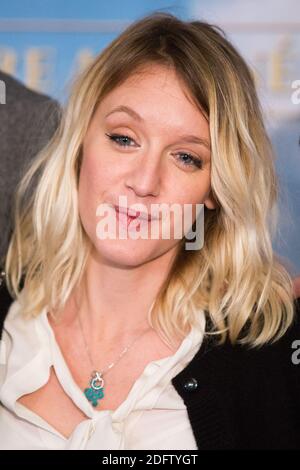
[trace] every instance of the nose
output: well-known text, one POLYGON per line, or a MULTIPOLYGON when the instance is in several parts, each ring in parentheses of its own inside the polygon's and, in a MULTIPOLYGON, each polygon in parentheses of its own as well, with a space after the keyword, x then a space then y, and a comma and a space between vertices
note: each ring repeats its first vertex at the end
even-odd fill
POLYGON ((148 153, 140 157, 131 170, 127 176, 125 184, 127 188, 131 188, 138 196, 144 197, 149 195, 156 196, 159 194, 160 190, 162 175, 162 164, 160 155, 156 155, 148 153))

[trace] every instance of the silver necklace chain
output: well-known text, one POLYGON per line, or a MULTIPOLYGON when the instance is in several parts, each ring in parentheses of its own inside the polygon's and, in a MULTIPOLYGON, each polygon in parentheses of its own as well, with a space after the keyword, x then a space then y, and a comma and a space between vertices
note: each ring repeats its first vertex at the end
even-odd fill
MULTIPOLYGON (((149 331, 151 327, 146 330, 127 346, 124 349, 117 358, 116 361, 110 364, 100 372, 102 376, 107 370, 109 370, 120 361, 124 354, 126 354, 136 341, 149 331)), ((80 316, 79 314, 77 315, 82 335, 86 351, 90 361, 91 365, 95 373, 98 369, 95 366, 92 359, 89 348, 86 341, 80 316)))
MULTIPOLYGON (((126 354, 136 341, 149 331, 149 330, 153 328, 150 325, 150 327, 146 329, 143 333, 136 338, 128 345, 127 345, 117 358, 116 361, 110 364, 105 368, 104 368, 100 374, 102 375, 109 370, 114 366, 120 361, 124 354, 126 354)), ((96 374, 98 370, 95 366, 85 337, 83 328, 79 313, 78 312, 77 316, 82 335, 85 348, 87 354, 91 365, 94 370, 93 369, 93 374, 96 374)), ((77 310, 77 312, 79 311, 76 299, 75 297, 74 299, 77 310)), ((152 307, 153 303, 149 309, 149 313, 152 307)))

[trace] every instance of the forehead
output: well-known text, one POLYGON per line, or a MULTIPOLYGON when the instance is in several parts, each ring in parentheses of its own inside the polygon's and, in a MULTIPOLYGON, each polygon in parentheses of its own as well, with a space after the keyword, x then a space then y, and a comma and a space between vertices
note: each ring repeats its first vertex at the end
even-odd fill
MULTIPOLYGON (((195 131, 206 126, 208 131, 208 124, 199 107, 182 81, 173 70, 162 66, 150 66, 133 74, 125 81, 110 92, 101 102, 97 111, 105 116, 109 113, 116 107, 122 106, 127 106, 137 111, 147 124, 159 125, 166 129, 171 123, 173 130, 187 128, 191 131, 191 127, 195 131)), ((132 119, 131 116, 122 112, 116 112, 109 115, 109 120, 114 121, 121 118, 132 119)))

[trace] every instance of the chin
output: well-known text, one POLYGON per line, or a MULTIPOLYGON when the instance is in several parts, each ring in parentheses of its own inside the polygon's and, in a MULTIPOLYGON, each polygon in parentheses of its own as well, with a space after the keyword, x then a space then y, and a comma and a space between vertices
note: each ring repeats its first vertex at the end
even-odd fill
POLYGON ((94 246, 94 252, 95 256, 107 264, 123 267, 135 267, 143 264, 157 257, 157 251, 153 247, 147 246, 146 240, 132 240, 128 239, 126 240, 97 240, 94 246))

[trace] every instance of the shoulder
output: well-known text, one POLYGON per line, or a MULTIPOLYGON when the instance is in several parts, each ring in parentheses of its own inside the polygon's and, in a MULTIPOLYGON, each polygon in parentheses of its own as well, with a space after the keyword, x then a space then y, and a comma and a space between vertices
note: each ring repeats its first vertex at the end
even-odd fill
POLYGON ((228 339, 225 343, 220 344, 210 335, 206 335, 201 346, 192 360, 173 380, 176 389, 188 400, 193 399, 194 394, 190 394, 186 384, 191 380, 197 384, 197 390, 202 391, 206 397, 214 396, 217 401, 225 401, 234 411, 238 405, 242 409, 253 410, 253 416, 257 416, 258 408, 262 415, 266 412, 265 407, 269 408, 278 413, 280 407, 284 413, 285 403, 289 403, 300 420, 300 311, 300 299, 295 299, 295 319, 284 335, 276 341, 257 348, 239 344, 231 344, 228 339))
POLYGON ((16 353, 20 355, 20 360, 23 360, 27 356, 31 357, 35 350, 39 350, 40 342, 40 335, 37 333, 38 331, 37 323, 39 323, 39 317, 31 316, 26 317, 23 312, 22 305, 22 290, 19 298, 11 301, 5 313, 1 318, 1 357, 2 365, 6 353, 6 359, 7 359, 9 351, 13 348, 16 353))
MULTIPOLYGON (((292 323, 284 334, 276 341, 267 343, 263 346, 259 348, 255 348, 249 352, 248 350, 248 354, 253 356, 257 356, 261 358, 266 357, 266 361, 271 357, 276 357, 276 361, 284 365, 289 365, 293 364, 291 356, 298 342, 300 347, 300 298, 296 298, 294 301, 294 318, 292 323)), ((300 374, 300 367, 299 372, 300 374)))
MULTIPOLYGON (((0 277, 0 339, 1 339, 3 328, 4 323, 10 307, 14 300, 11 296, 7 288, 5 281, 5 277, 3 276, 4 277, 0 277)), ((0 269, 1 273, 4 271, 0 269)))
POLYGON ((223 344, 219 344, 216 336, 206 334, 202 344, 198 351, 186 369, 187 372, 197 374, 200 370, 203 371, 214 380, 219 376, 225 376, 235 378, 244 376, 245 381, 252 379, 259 376, 264 376, 267 370, 269 376, 278 374, 280 371, 284 374, 299 378, 300 385, 300 364, 297 368, 297 356, 300 362, 300 298, 296 298, 294 302, 295 313, 293 322, 282 337, 276 341, 267 343, 259 347, 252 347, 238 343, 233 344, 227 339, 223 344))
POLYGON ((233 346, 227 343, 225 347, 238 364, 246 364, 250 370, 253 368, 262 372, 268 370, 270 375, 272 370, 276 371, 289 369, 289 370, 300 374, 300 367, 296 370, 293 361, 293 354, 298 343, 300 347, 300 298, 294 299, 294 318, 292 323, 283 335, 275 341, 271 341, 259 347, 251 347, 243 345, 237 345, 233 346))
POLYGON ((9 306, 5 315, 1 315, 1 326, 0 349, 0 386, 1 388, 6 372, 8 359, 14 344, 18 341, 15 340, 19 337, 18 331, 22 322, 19 320, 22 320, 20 313, 20 307, 19 303, 15 299, 9 306))
POLYGON ((21 290, 20 296, 20 300, 12 298, 8 290, 6 283, 5 278, 0 280, 0 341, 5 333, 7 333, 11 336, 17 334, 22 336, 26 332, 27 328, 28 322, 25 318, 22 312, 21 300, 22 294, 21 290))

